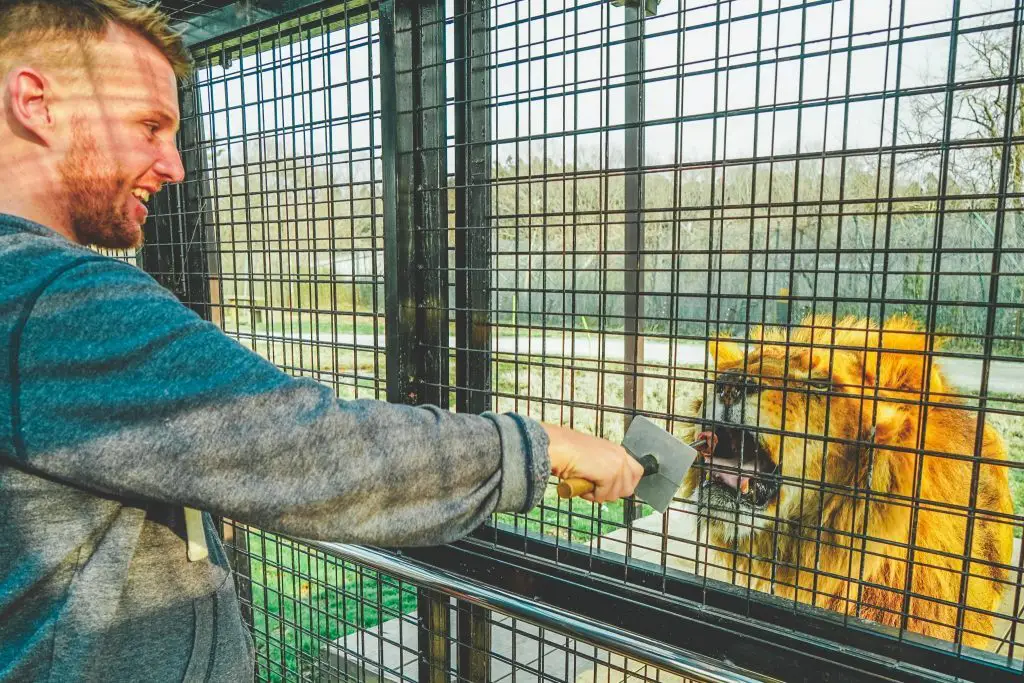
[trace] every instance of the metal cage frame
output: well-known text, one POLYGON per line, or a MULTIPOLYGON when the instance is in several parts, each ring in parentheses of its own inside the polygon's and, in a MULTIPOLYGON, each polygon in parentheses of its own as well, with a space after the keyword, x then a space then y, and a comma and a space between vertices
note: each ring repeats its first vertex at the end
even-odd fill
MULTIPOLYGON (((491 44, 493 2, 454 0, 450 17, 441 1, 384 0, 368 3, 318 2, 193 44, 204 65, 222 64, 259 54, 267 30, 275 46, 310 39, 359 22, 378 22, 380 101, 370 105, 369 118, 379 104, 382 175, 370 179, 372 199, 379 200, 384 258, 382 317, 387 333, 384 350, 387 401, 435 405, 473 413, 491 409, 495 402, 493 240, 495 177, 492 60, 499 49, 491 44), (454 116, 454 130, 448 130, 447 110, 454 116), (448 68, 455 75, 449 95, 448 68)), ((517 521, 498 520, 451 547, 410 550, 402 554, 424 564, 527 597, 541 610, 546 604, 698 655, 783 680, 1009 680, 1021 676, 1021 662, 994 655, 965 657, 962 649, 802 605, 524 529, 517 521)), ((201 86, 181 88, 181 146, 188 175, 184 183, 159 196, 139 264, 205 318, 219 323, 224 307, 217 280, 224 276, 213 205, 218 179, 207 148, 217 134, 205 129, 201 86)), ((624 113, 620 124, 601 126, 622 131, 625 155, 617 171, 623 187, 622 248, 614 253, 626 275, 615 294, 622 297, 623 405, 607 408, 625 417, 643 411, 644 382, 662 379, 646 371, 643 359, 645 171, 642 23, 657 7, 648 1, 644 12, 632 2, 620 10, 624 64, 616 82, 623 92, 624 113)), ((489 681, 489 636, 486 607, 481 600, 460 602, 456 638, 456 663, 444 635, 452 628, 446 597, 434 587, 418 590, 420 681, 445 681, 453 670, 468 681, 489 681)), ((1000 276, 1001 230, 1011 197, 1005 186, 1013 146, 1022 143, 1008 127, 1002 141, 1002 184, 994 195, 993 279, 1000 276)), ((254 608, 246 532, 226 520, 225 534, 232 547, 244 615, 251 628, 254 608)), ((1024 6, 1018 1, 1007 25, 1015 55, 1004 85, 1016 93, 1024 6)), ((986 410, 986 388, 996 353, 995 314, 989 314, 983 337, 981 411, 986 410)), ((743 300, 784 305, 786 319, 802 297, 751 292, 743 300)), ((960 200, 941 177, 934 212, 941 225, 945 209, 960 200)), ((937 277, 925 300, 928 318, 933 324, 942 299, 937 277)), ((826 204, 843 213, 844 200, 822 198, 801 208, 821 218, 826 204)), ((961 145, 950 143, 948 113, 944 138, 937 147, 944 165, 961 145)), ((794 161, 841 159, 850 152, 843 146, 839 151, 793 156, 794 161)), ((619 525, 631 540, 638 505, 628 504, 619 525)), ((952 71, 947 86, 933 89, 950 107, 959 86, 952 71)), ((730 206, 701 207, 714 220, 729 221, 730 206)), ((741 162, 712 158, 705 165, 723 172, 741 162)), ((991 312, 1004 306, 996 284, 986 305, 991 312)), ((754 201, 740 218, 752 222, 761 205, 754 201)), ((805 11, 828 3, 810 0, 799 5, 805 11)), ((942 247, 941 226, 934 252, 938 266, 942 247)), ((901 48, 907 40, 900 25, 896 40, 901 48)), ((837 101, 847 106, 856 99, 847 94, 837 101)), ((958 35, 956 12, 949 33, 958 35)), ((793 221, 802 206, 792 201, 793 221)), ((869 151, 881 157, 885 146, 869 151)))

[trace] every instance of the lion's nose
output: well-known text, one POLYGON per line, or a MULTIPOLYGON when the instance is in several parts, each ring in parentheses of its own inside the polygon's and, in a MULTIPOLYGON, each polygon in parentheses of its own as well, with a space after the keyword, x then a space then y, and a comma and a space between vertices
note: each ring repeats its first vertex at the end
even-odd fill
POLYGON ((761 387, 758 378, 735 371, 728 371, 720 374, 716 381, 716 391, 724 404, 728 405, 741 402, 745 397, 760 391, 761 387))

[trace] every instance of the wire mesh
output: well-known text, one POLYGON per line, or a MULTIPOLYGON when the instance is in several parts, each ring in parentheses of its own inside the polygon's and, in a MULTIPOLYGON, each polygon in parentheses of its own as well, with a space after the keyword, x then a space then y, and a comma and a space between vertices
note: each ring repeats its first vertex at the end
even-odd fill
POLYGON ((109 257, 131 264, 136 265, 138 260, 138 253, 134 250, 119 250, 94 248, 95 251, 109 257))
POLYGON ((335 387, 342 398, 381 398, 386 362, 384 355, 383 276, 378 36, 368 5, 349 10, 345 5, 305 15, 300 21, 283 21, 234 40, 197 50, 198 74, 184 97, 198 99, 197 122, 202 134, 197 144, 206 171, 192 216, 202 216, 205 233, 202 247, 209 260, 214 321, 227 333, 291 373, 310 376, 335 387))
MULTIPOLYGON (((500 529, 548 539, 562 549, 645 561, 665 578, 695 575, 707 585, 739 584, 752 602, 763 594, 841 614, 850 627, 877 621, 900 642, 918 642, 923 634, 968 659, 986 652, 1020 669, 1024 564, 1020 554, 1022 474, 1022 173, 1021 5, 997 0, 661 1, 652 17, 605 1, 449 2, 445 16, 447 145, 416 152, 447 167, 446 185, 414 188, 415 200, 448 207, 447 257, 433 274, 450 292, 432 305, 447 328, 433 336, 451 371, 434 387, 459 405, 461 396, 483 397, 488 409, 516 411, 620 441, 633 414, 650 416, 685 441, 711 431, 716 442, 665 515, 635 501, 598 506, 558 499, 552 486, 542 507, 526 515, 501 515, 479 538, 508 544, 500 529), (483 349, 464 334, 466 319, 484 321, 489 337, 483 349), (470 237, 486 245, 482 262, 463 248, 470 237), (485 271, 484 293, 463 293, 485 271), (481 111, 485 124, 467 131, 481 111), (708 343, 729 334, 737 343, 708 343)), ((200 75, 184 96, 196 100, 197 151, 204 167, 186 223, 203 224, 214 320, 229 334, 289 371, 327 381, 344 397, 385 397, 379 39, 375 8, 337 5, 199 49, 200 75)), ((286 677, 301 670, 281 661, 299 640, 346 637, 276 616, 281 605, 302 603, 267 587, 285 572, 283 560, 265 558, 266 534, 236 538, 237 551, 255 558, 239 578, 242 598, 278 625, 263 628, 264 670, 286 677)))
MULTIPOLYGON (((386 380, 380 114, 379 29, 374 5, 354 3, 326 6, 195 48, 196 73, 182 88, 182 154, 192 165, 185 183, 169 201, 154 208, 153 226, 173 222, 175 229, 149 229, 144 249, 159 255, 146 268, 161 281, 174 283, 168 263, 207 278, 208 289, 184 292, 185 304, 205 307, 208 315, 225 333, 293 375, 311 377, 332 387, 340 399, 384 398, 386 380), (188 261, 184 254, 201 254, 200 261, 188 261)), ((321 669, 319 655, 348 650, 371 629, 416 609, 416 589, 362 568, 325 558, 309 548, 224 519, 223 534, 230 555, 243 614, 256 642, 258 680, 304 680, 321 669)), ((416 638, 403 646, 414 653, 416 638)))
MULTIPOLYGON (((500 2, 453 17, 453 25, 487 12, 491 139, 490 210, 483 224, 452 224, 453 232, 488 230, 490 238, 491 405, 620 440, 633 414, 653 416, 686 442, 712 432, 718 446, 693 473, 667 515, 631 504, 596 506, 549 496, 539 511, 497 519, 517 531, 651 561, 667 575, 678 570, 791 600, 888 626, 900 641, 925 633, 970 658, 985 650, 1018 661, 1021 602, 1020 514, 1021 469, 1020 186, 1020 5, 1010 2, 661 2, 654 18, 606 3, 500 2), (736 335, 739 344, 707 342, 736 335)), ((446 270, 451 282, 468 276, 456 266, 446 270)), ((449 139, 455 157, 464 141, 449 139)), ((460 103, 449 83, 449 106, 460 103)))
POLYGON ((158 4, 164 13, 173 21, 186 21, 193 18, 202 16, 214 10, 220 9, 233 3, 235 0, 173 0, 169 1, 165 0, 161 2, 147 2, 147 4, 158 4))

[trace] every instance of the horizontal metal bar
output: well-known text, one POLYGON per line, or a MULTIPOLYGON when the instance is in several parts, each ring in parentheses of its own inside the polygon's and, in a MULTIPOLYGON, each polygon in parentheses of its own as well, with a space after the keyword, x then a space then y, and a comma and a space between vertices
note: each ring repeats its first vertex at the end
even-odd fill
POLYGON ((454 573, 422 564, 388 552, 356 545, 303 540, 303 542, 336 556, 377 570, 417 585, 446 593, 462 600, 563 633, 624 656, 642 661, 678 675, 693 677, 708 683, 752 683, 778 680, 756 675, 694 653, 688 652, 550 605, 533 602, 510 592, 487 586, 454 573))

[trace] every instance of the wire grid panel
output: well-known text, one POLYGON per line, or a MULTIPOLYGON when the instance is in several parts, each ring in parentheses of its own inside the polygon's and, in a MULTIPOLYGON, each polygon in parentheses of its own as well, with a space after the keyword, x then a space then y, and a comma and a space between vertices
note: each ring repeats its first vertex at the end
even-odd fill
POLYGON ((138 255, 135 250, 117 249, 108 249, 94 248, 94 250, 101 254, 124 262, 133 265, 137 265, 138 259, 138 255))
POLYGON ((366 671, 370 668, 367 641, 380 638, 382 630, 415 620, 416 587, 364 567, 352 564, 281 537, 229 522, 224 527, 225 536, 234 540, 229 546, 237 590, 256 648, 256 679, 262 681, 307 680, 353 680, 379 680, 396 661, 417 657, 417 638, 400 633, 387 643, 395 649, 394 661, 374 661, 378 678, 367 678, 366 671), (356 678, 355 669, 364 672, 356 678))
MULTIPOLYGON (((233 547, 233 561, 251 566, 251 601, 243 600, 243 613, 249 617, 257 651, 257 681, 305 680, 341 683, 348 681, 414 683, 419 680, 421 661, 419 646, 422 629, 428 629, 427 636, 453 654, 465 647, 470 657, 481 656, 488 660, 490 682, 573 681, 580 683, 644 683, 650 682, 690 683, 685 679, 521 619, 490 612, 484 616, 488 650, 478 651, 473 643, 458 641, 459 620, 481 619, 451 597, 441 596, 448 631, 429 630, 436 620, 424 621, 416 613, 418 586, 292 541, 239 525, 232 528, 234 537, 247 536, 246 542, 233 547)), ((458 671, 459 663, 469 659, 452 656, 441 673, 447 680, 480 682, 479 677, 458 671)), ((245 582, 244 573, 237 573, 236 582, 245 582)), ((241 585, 238 592, 244 596, 250 591, 241 585)))
POLYGON ((195 82, 183 97, 197 99, 198 148, 206 179, 189 211, 205 224, 204 253, 208 254, 214 322, 231 336, 292 374, 311 376, 334 387, 342 398, 383 398, 385 375, 383 293, 383 248, 378 27, 370 6, 349 9, 344 5, 325 8, 296 19, 282 20, 248 34, 194 51, 199 67, 195 82))
MULTIPOLYGON (((691 473, 665 516, 641 506, 560 501, 551 487, 543 507, 527 515, 500 516, 495 523, 566 546, 615 551, 673 571, 734 584, 845 615, 848 623, 881 623, 899 640, 928 639, 969 658, 987 651, 1019 668, 1022 612, 1020 543, 1024 445, 1022 337, 1022 170, 1021 6, 1010 1, 661 2, 654 17, 603 2, 497 1, 485 7, 461 3, 449 27, 483 24, 490 87, 474 103, 489 112, 488 179, 456 183, 456 193, 488 187, 490 212, 481 223, 451 223, 453 233, 487 230, 491 273, 489 319, 492 408, 521 412, 620 441, 631 416, 645 413, 688 442, 702 436, 716 446, 691 473)), ((457 266, 445 271, 454 283, 472 273, 457 266)), ((453 137, 452 157, 471 144, 453 137)), ((466 106, 449 86, 449 107, 466 106)), ((470 57, 448 55, 455 70, 470 57)))
MULTIPOLYGON (((186 230, 155 233, 146 248, 170 252, 201 252, 209 285, 206 306, 212 320, 227 334, 290 374, 311 377, 334 388, 340 399, 385 398, 386 382, 380 111, 379 30, 375 8, 364 3, 336 3, 296 17, 291 16, 192 50, 198 67, 193 81, 182 86, 182 155, 194 164, 175 215, 153 216, 185 226, 186 230)), ((255 640, 260 681, 294 680, 315 665, 321 645, 397 617, 416 606, 414 589, 342 563, 316 562, 308 549, 224 519, 224 539, 233 564, 243 615, 255 640)))
POLYGON ((235 0, 174 0, 159 2, 155 0, 144 0, 145 4, 158 5, 167 16, 173 21, 185 21, 202 16, 231 4, 235 0))

